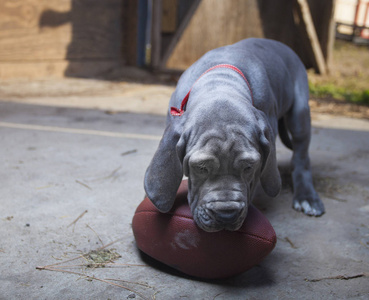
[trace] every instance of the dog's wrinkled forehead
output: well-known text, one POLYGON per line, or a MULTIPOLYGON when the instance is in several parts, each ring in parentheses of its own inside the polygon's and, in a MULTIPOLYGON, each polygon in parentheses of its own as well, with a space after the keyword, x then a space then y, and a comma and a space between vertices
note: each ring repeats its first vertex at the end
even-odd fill
POLYGON ((255 134, 248 134, 246 130, 241 130, 239 126, 230 124, 223 126, 216 126, 207 130, 197 134, 192 135, 188 143, 190 146, 187 155, 191 155, 193 153, 201 151, 220 158, 223 157, 236 156, 252 149, 258 149, 257 141, 253 138, 255 134))

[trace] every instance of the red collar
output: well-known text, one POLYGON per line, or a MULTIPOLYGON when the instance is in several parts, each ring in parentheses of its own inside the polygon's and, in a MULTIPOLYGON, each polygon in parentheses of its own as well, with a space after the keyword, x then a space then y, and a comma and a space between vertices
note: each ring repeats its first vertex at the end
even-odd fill
MULTIPOLYGON (((247 79, 240 69, 232 65, 228 64, 219 64, 206 70, 196 81, 195 83, 204 75, 210 71, 219 68, 227 68, 232 70, 236 72, 242 76, 246 83, 250 91, 252 103, 254 106, 254 102, 251 88, 249 83, 247 79)), ((191 91, 193 86, 192 86, 190 90, 187 94, 182 101, 181 106, 179 109, 175 107, 171 107, 171 115, 176 116, 182 116, 185 111, 187 102, 188 102, 191 91)))

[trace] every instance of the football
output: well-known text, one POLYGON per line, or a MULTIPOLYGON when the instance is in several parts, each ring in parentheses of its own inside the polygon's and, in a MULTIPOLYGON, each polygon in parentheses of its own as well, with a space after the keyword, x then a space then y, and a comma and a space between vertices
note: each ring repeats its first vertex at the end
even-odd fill
POLYGON ((187 200, 187 181, 183 181, 177 193, 175 204, 171 211, 167 213, 160 213, 147 197, 139 205, 133 217, 132 226, 137 246, 142 252, 159 261, 188 275, 206 279, 217 279, 230 277, 242 273, 256 265, 272 251, 276 243, 276 235, 273 228, 265 216, 253 206, 249 207, 248 214, 241 228, 236 231, 205 232, 195 224, 187 200))

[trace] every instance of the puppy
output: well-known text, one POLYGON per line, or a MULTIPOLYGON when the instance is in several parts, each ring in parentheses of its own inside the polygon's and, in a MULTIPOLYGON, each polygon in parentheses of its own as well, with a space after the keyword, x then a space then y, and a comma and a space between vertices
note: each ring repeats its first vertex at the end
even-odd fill
POLYGON ((277 196, 281 188, 281 178, 277 167, 275 141, 278 131, 284 144, 293 150, 292 165, 292 175, 294 191, 293 208, 312 216, 321 216, 325 211, 324 206, 313 186, 308 150, 311 132, 310 113, 308 104, 309 94, 306 70, 298 56, 288 47, 280 42, 264 39, 246 39, 235 44, 215 49, 207 53, 183 73, 171 98, 167 119, 167 126, 158 148, 146 172, 144 184, 147 195, 158 209, 163 212, 168 212, 173 205, 177 190, 184 174, 188 177, 188 199, 195 221, 199 227, 208 232, 223 230, 238 230, 245 220, 254 190, 259 182, 267 195, 273 197, 277 196))

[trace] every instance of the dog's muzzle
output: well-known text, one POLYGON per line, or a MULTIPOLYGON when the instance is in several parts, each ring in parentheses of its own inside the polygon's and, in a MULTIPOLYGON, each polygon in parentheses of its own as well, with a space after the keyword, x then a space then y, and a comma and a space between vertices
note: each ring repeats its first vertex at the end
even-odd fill
POLYGON ((202 205, 196 209, 194 217, 195 217, 195 220, 199 227, 206 231, 211 232, 219 231, 224 229, 232 231, 237 230, 241 227, 246 216, 247 212, 246 202, 236 201, 212 201, 202 205))

